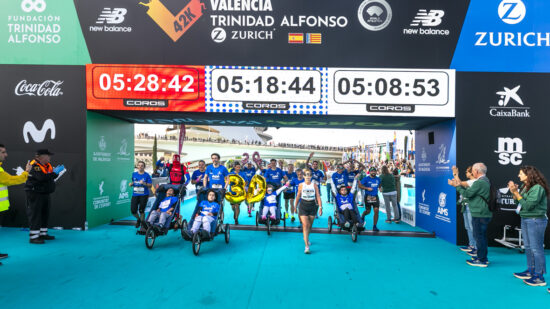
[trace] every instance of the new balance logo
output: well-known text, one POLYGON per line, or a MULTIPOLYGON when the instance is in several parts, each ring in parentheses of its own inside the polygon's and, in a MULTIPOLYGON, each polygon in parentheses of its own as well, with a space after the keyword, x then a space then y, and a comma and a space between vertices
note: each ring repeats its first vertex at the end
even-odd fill
POLYGON ((498 150, 495 151, 495 153, 499 154, 499 158, 498 162, 502 165, 509 165, 507 164, 520 165, 522 162, 522 155, 527 153, 523 149, 523 141, 519 138, 513 138, 505 137, 503 138, 498 138, 498 150))
POLYGON ((49 130, 50 132, 50 137, 52 140, 55 139, 56 133, 55 122, 51 119, 47 119, 40 130, 36 127, 34 123, 28 120, 24 125, 23 130, 23 136, 26 143, 30 143, 29 135, 35 143, 42 143, 45 139, 49 130))
POLYGON ((126 8, 116 8, 112 9, 108 8, 104 8, 100 15, 99 16, 96 22, 96 24, 119 24, 123 22, 124 21, 127 10, 126 8))
POLYGON ((439 26, 442 22, 442 18, 445 14, 446 13, 442 10, 432 10, 428 11, 425 9, 420 9, 417 14, 416 16, 411 23, 410 26, 414 26, 414 27, 422 25, 422 26, 431 27, 439 26))

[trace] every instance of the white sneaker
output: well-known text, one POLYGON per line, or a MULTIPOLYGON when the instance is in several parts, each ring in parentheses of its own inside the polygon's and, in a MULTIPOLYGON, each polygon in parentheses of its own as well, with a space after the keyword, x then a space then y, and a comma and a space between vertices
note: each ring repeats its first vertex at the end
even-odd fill
POLYGON ((307 254, 311 253, 310 252, 310 251, 309 247, 305 247, 304 253, 307 254))
POLYGON ((344 226, 346 227, 344 228, 349 228, 350 227, 350 223, 348 222, 346 222, 344 226))

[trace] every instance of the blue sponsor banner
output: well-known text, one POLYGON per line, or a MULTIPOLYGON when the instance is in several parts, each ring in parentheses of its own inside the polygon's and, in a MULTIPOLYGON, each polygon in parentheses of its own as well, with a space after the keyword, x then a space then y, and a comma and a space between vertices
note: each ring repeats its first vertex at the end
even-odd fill
POLYGON ((452 62, 451 68, 462 71, 523 72, 550 72, 550 20, 549 16, 550 8, 550 1, 546 0, 472 0, 463 27, 452 62))
POLYGON ((431 232, 435 232, 437 236, 452 243, 456 243, 456 191, 452 186, 448 185, 447 180, 452 178, 452 166, 456 164, 456 128, 454 119, 416 131, 416 148, 417 152, 416 163, 416 225, 431 232))

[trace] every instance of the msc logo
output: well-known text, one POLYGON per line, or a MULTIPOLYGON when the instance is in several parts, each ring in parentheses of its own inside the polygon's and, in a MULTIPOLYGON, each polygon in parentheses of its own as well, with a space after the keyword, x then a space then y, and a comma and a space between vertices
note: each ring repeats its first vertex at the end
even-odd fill
POLYGON ((505 137, 503 138, 498 138, 498 150, 495 151, 495 153, 499 154, 499 158, 498 162, 502 165, 509 165, 507 164, 520 165, 522 162, 522 155, 527 153, 523 151, 523 141, 519 138, 513 138, 505 137))
POLYGON ((40 130, 38 130, 34 123, 28 120, 24 125, 23 130, 23 136, 26 143, 30 143, 29 134, 34 142, 38 143, 42 143, 45 139, 49 130, 50 132, 50 137, 52 140, 55 139, 56 133, 55 122, 51 119, 47 119, 40 130))
POLYGON ((151 0, 147 3, 140 2, 139 4, 148 7, 147 13, 168 36, 175 42, 201 17, 206 9, 206 5, 202 1, 204 0, 192 0, 175 16, 164 6, 160 0, 151 0))
POLYGON ((430 10, 429 12, 425 9, 420 9, 417 14, 416 16, 411 23, 410 26, 420 26, 420 25, 428 27, 432 27, 439 26, 442 22, 442 18, 445 14, 446 13, 442 10, 430 10))
POLYGON ((35 11, 39 13, 43 12, 46 8, 46 2, 43 0, 23 0, 21 3, 21 8, 24 12, 29 13, 34 10, 35 11))
POLYGON ((111 10, 110 8, 104 8, 100 15, 99 16, 96 22, 96 24, 105 24, 103 23, 112 24, 119 24, 123 22, 124 21, 127 10, 126 8, 115 8, 111 10))
POLYGON ((502 21, 508 24, 516 24, 522 21, 526 14, 526 8, 524 4, 521 0, 503 0, 500 4, 498 8, 498 15, 502 21))

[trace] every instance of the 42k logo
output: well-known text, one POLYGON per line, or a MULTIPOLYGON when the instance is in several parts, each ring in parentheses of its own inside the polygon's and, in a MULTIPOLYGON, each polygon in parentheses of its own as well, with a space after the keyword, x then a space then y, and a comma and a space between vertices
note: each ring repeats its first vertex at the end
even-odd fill
POLYGON ((139 4, 148 7, 147 13, 171 39, 175 42, 201 17, 206 9, 206 7, 202 0, 192 0, 175 16, 166 8, 160 0, 151 0, 147 3, 140 2, 139 4))

